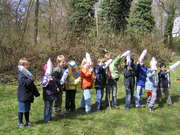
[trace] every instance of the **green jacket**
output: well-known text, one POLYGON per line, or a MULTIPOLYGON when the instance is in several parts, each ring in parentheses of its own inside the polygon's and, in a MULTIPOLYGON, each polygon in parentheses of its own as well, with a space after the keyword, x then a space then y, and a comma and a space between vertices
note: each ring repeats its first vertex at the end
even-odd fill
POLYGON ((80 84, 80 77, 76 78, 76 77, 73 73, 72 71, 69 71, 68 77, 67 77, 65 85, 65 89, 68 90, 76 90, 80 87, 78 87, 80 84))
POLYGON ((121 59, 120 55, 119 57, 118 55, 112 62, 109 66, 108 73, 107 71, 108 79, 110 78, 110 73, 112 77, 112 79, 118 79, 120 75, 119 74, 118 67, 120 63, 121 59))

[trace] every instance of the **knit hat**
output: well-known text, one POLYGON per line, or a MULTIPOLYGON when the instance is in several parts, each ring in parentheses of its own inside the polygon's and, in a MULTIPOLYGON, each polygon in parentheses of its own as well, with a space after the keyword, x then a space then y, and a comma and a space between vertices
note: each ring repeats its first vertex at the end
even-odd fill
POLYGON ((68 64, 69 66, 73 67, 77 66, 76 62, 73 60, 69 61, 68 64))

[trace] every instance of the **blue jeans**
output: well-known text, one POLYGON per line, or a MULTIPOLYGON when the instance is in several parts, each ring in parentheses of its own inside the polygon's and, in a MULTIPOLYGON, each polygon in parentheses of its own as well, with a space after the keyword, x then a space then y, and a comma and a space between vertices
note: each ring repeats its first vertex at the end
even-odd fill
POLYGON ((83 94, 81 102, 81 108, 85 108, 85 112, 87 113, 91 111, 91 97, 90 90, 88 89, 84 89, 83 92, 83 94))
POLYGON ((30 112, 31 104, 29 101, 24 102, 20 102, 19 100, 18 105, 18 112, 22 112, 22 113, 26 112, 30 112))
POLYGON ((125 104, 125 108, 130 108, 130 104, 133 102, 134 94, 134 89, 132 88, 126 88, 126 93, 125 104))
POLYGON ((106 100, 105 98, 106 102, 106 105, 109 105, 110 101, 110 94, 112 90, 112 106, 117 106, 117 81, 115 80, 108 80, 108 83, 106 87, 106 100))
POLYGON ((48 121, 52 120, 52 113, 53 101, 44 101, 44 121, 48 121))
POLYGON ((144 87, 142 86, 137 86, 136 92, 135 103, 136 101, 136 106, 140 106, 141 104, 141 96, 142 96, 144 91, 144 87))
POLYGON ((96 89, 96 109, 99 110, 100 110, 100 109, 102 105, 103 91, 104 93, 103 89, 96 89))

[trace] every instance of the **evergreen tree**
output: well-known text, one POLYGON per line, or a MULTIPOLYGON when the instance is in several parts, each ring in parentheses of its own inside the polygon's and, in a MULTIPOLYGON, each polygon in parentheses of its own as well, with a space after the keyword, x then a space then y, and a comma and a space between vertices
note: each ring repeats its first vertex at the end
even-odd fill
POLYGON ((83 32, 87 33, 95 23, 94 18, 94 6, 95 0, 71 0, 69 1, 71 9, 71 10, 69 18, 69 23, 68 23, 71 30, 76 33, 78 34, 85 33, 83 32))
POLYGON ((132 35, 133 34, 145 34, 150 33, 152 32, 155 25, 154 17, 152 16, 151 9, 152 0, 139 0, 132 8, 128 22, 128 24, 126 32, 132 35))
POLYGON ((127 19, 129 15, 129 12, 132 0, 102 0, 101 11, 99 15, 100 17, 100 24, 103 28, 104 30, 105 28, 109 31, 116 32, 121 32, 125 30, 127 23, 127 19))

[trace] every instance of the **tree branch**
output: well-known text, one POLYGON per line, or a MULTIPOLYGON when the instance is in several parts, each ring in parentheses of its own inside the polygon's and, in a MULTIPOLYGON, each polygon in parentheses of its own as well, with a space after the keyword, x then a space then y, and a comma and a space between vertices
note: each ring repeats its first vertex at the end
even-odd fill
POLYGON ((163 2, 160 0, 158 0, 160 8, 161 7, 168 15, 169 13, 169 12, 166 8, 164 2, 163 2))

